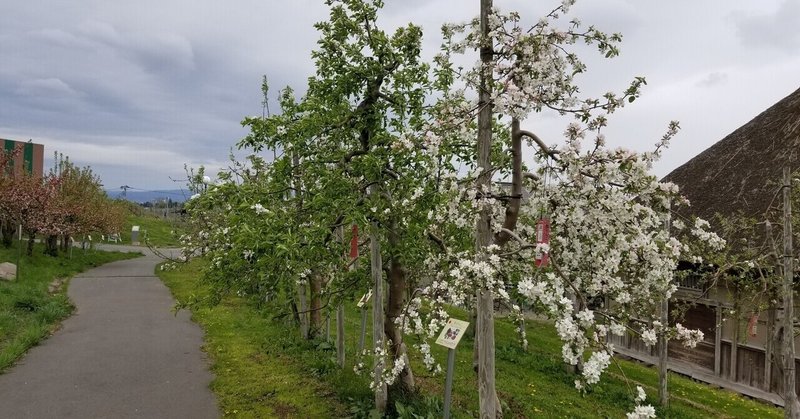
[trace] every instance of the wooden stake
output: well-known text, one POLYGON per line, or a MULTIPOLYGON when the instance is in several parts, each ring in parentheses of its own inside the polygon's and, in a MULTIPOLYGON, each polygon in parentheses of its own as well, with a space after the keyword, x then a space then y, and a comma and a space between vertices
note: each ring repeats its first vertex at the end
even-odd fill
MULTIPOLYGON (((336 316, 336 339, 337 363, 341 369, 345 364, 345 341, 344 318, 344 311, 343 304, 340 302, 337 307, 336 316)), ((344 227, 342 226, 338 227, 339 240, 343 247, 345 243, 344 234, 344 227)), ((343 256, 343 260, 345 264, 349 263, 347 250, 345 250, 343 256)), ((353 269, 351 264, 349 269, 353 269)))
MULTIPOLYGON (((370 249, 371 273, 373 284, 373 303, 372 307, 373 311, 373 350, 383 352, 384 348, 383 313, 383 273, 380 240, 378 233, 379 229, 377 222, 372 222, 370 230, 370 249)), ((376 409, 381 413, 385 412, 388 398, 386 383, 376 385, 375 396, 375 401, 376 409)), ((374 383, 380 383, 384 368, 384 363, 382 358, 379 357, 375 359, 373 374, 374 372, 374 383)), ((378 193, 376 184, 370 187, 370 194, 378 193)))
POLYGON ((800 408, 797 401, 797 395, 795 391, 795 370, 794 315, 793 298, 794 294, 793 279, 794 275, 793 252, 791 190, 791 175, 789 167, 783 167, 783 183, 782 187, 784 205, 783 212, 783 294, 784 317, 782 349, 784 368, 784 417, 794 419, 800 417, 800 408))
MULTIPOLYGON (((493 291, 489 289, 480 289, 477 294, 477 314, 475 335, 477 356, 479 403, 479 418, 484 419, 493 419, 503 415, 496 392, 495 371, 494 302, 493 291)), ((491 96, 492 84, 491 67, 494 56, 492 44, 489 38, 489 18, 493 5, 493 0, 480 0, 480 34, 488 40, 480 47, 480 57, 483 68, 480 75, 479 102, 480 112, 478 118, 477 163, 480 172, 476 184, 480 194, 488 193, 491 188, 491 163, 490 156, 492 144, 492 129, 493 109, 491 96)), ((480 255, 486 252, 486 248, 493 243, 493 232, 490 225, 492 214, 488 206, 480 209, 480 214, 476 224, 476 254, 480 255)))
MULTIPOLYGON (((668 341, 665 330, 658 335, 659 381, 659 385, 658 392, 660 405, 664 407, 668 406, 669 401, 668 384, 668 341)), ((664 329, 669 325, 668 309, 669 305, 667 296, 661 299, 660 308, 660 321, 664 329)), ((671 226, 670 207, 668 204, 665 222, 665 229, 669 235, 671 226)))

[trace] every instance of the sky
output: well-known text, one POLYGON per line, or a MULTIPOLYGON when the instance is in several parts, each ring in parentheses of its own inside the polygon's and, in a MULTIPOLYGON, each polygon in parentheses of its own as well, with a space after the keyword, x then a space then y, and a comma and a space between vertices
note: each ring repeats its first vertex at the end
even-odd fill
MULTIPOLYGON (((314 68, 310 55, 319 36, 311 25, 328 17, 324 0, 240 0, 235 2, 200 0, 139 0, 135 2, 112 2, 105 0, 1 0, 0 13, 0 137, 44 144, 50 164, 52 151, 61 152, 80 165, 90 165, 110 190, 125 185, 144 190, 175 189, 187 175, 183 167, 205 165, 212 173, 226 165, 232 148, 248 132, 239 124, 244 117, 262 114, 261 76, 267 74, 272 90, 270 106, 274 112, 278 88, 289 85, 301 93, 314 68)), ((640 99, 611 116, 606 143, 645 152, 663 135, 670 120, 678 120, 683 128, 654 170, 662 177, 800 87, 800 0, 731 1, 727 0, 579 0, 569 14, 606 32, 622 32, 621 56, 608 60, 589 50, 581 51, 589 72, 578 79, 584 94, 593 96, 624 89, 635 76, 645 76, 648 82, 640 99)), ((478 0, 387 0, 379 22, 385 30, 412 22, 424 27, 424 56, 431 57, 439 50, 441 23, 466 21, 478 13, 478 0)), ((568 120, 549 114, 536 114, 523 124, 550 144, 561 143, 568 120)), ((495 0, 501 10, 516 10, 531 24, 560 1, 495 0)))

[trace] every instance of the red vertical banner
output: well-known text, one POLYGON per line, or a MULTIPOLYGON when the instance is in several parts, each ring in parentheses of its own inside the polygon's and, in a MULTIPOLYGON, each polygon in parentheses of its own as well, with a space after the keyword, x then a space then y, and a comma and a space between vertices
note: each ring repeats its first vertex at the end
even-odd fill
MULTIPOLYGON (((536 244, 545 244, 549 245, 550 241, 550 223, 549 219, 543 218, 538 221, 536 225, 536 244)), ((535 265, 538 267, 544 267, 548 265, 549 259, 549 253, 540 253, 535 255, 535 265)))
POLYGON ((752 337, 756 337, 757 335, 758 317, 759 317, 757 313, 753 314, 752 314, 748 322, 748 334, 752 337))
POLYGON ((351 260, 358 258, 359 254, 358 243, 358 227, 354 224, 352 227, 352 236, 350 246, 350 256, 351 260))

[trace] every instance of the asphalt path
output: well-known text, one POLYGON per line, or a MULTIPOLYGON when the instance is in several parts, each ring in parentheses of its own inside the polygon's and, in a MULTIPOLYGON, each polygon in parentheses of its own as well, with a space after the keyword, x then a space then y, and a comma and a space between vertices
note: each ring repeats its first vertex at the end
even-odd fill
MULTIPOLYGON (((169 291, 153 273, 159 259, 146 249, 131 248, 148 254, 144 257, 106 264, 76 276, 69 284, 68 295, 77 307, 73 316, 64 321, 62 327, 40 345, 31 349, 16 365, 0 376, 0 418, 187 418, 198 419, 219 417, 216 400, 208 385, 212 379, 204 353, 200 350, 203 334, 199 327, 190 321, 188 311, 180 311, 177 316, 171 311, 174 301, 169 291)), ((108 250, 125 248, 110 245, 108 250)))

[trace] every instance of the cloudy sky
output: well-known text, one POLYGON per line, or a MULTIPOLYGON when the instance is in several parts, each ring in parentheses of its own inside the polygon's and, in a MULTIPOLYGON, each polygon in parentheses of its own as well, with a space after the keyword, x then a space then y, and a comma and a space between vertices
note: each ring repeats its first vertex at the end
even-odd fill
MULTIPOLYGON (((0 9, 0 137, 44 143, 47 155, 56 149, 82 165, 91 165, 111 190, 125 184, 142 189, 176 188, 170 178, 185 178, 183 165, 205 165, 213 170, 225 165, 230 149, 246 133, 239 123, 244 116, 261 114, 260 75, 267 74, 274 89, 288 84, 301 92, 314 67, 309 57, 318 36, 311 25, 328 17, 323 0, 242 0, 234 2, 199 0, 141 0, 134 2, 112 2, 104 0, 3 0, 0 9)), ((655 170, 664 175, 800 87, 800 0, 731 1, 727 0, 579 0, 570 14, 605 31, 623 33, 622 55, 610 61, 588 54, 589 73, 581 79, 584 93, 593 95, 622 90, 634 76, 646 76, 648 83, 641 99, 612 116, 607 136, 609 144, 646 150, 663 134, 669 120, 678 119, 683 129, 655 170)), ((425 54, 430 57, 438 50, 441 23, 467 20, 477 13, 478 0, 387 0, 381 19, 385 29, 415 21, 425 30, 425 54)), ((551 115, 538 115, 525 123, 549 143, 558 143, 567 121, 551 115)), ((500 9, 517 10, 532 23, 558 1, 495 0, 500 9)))

